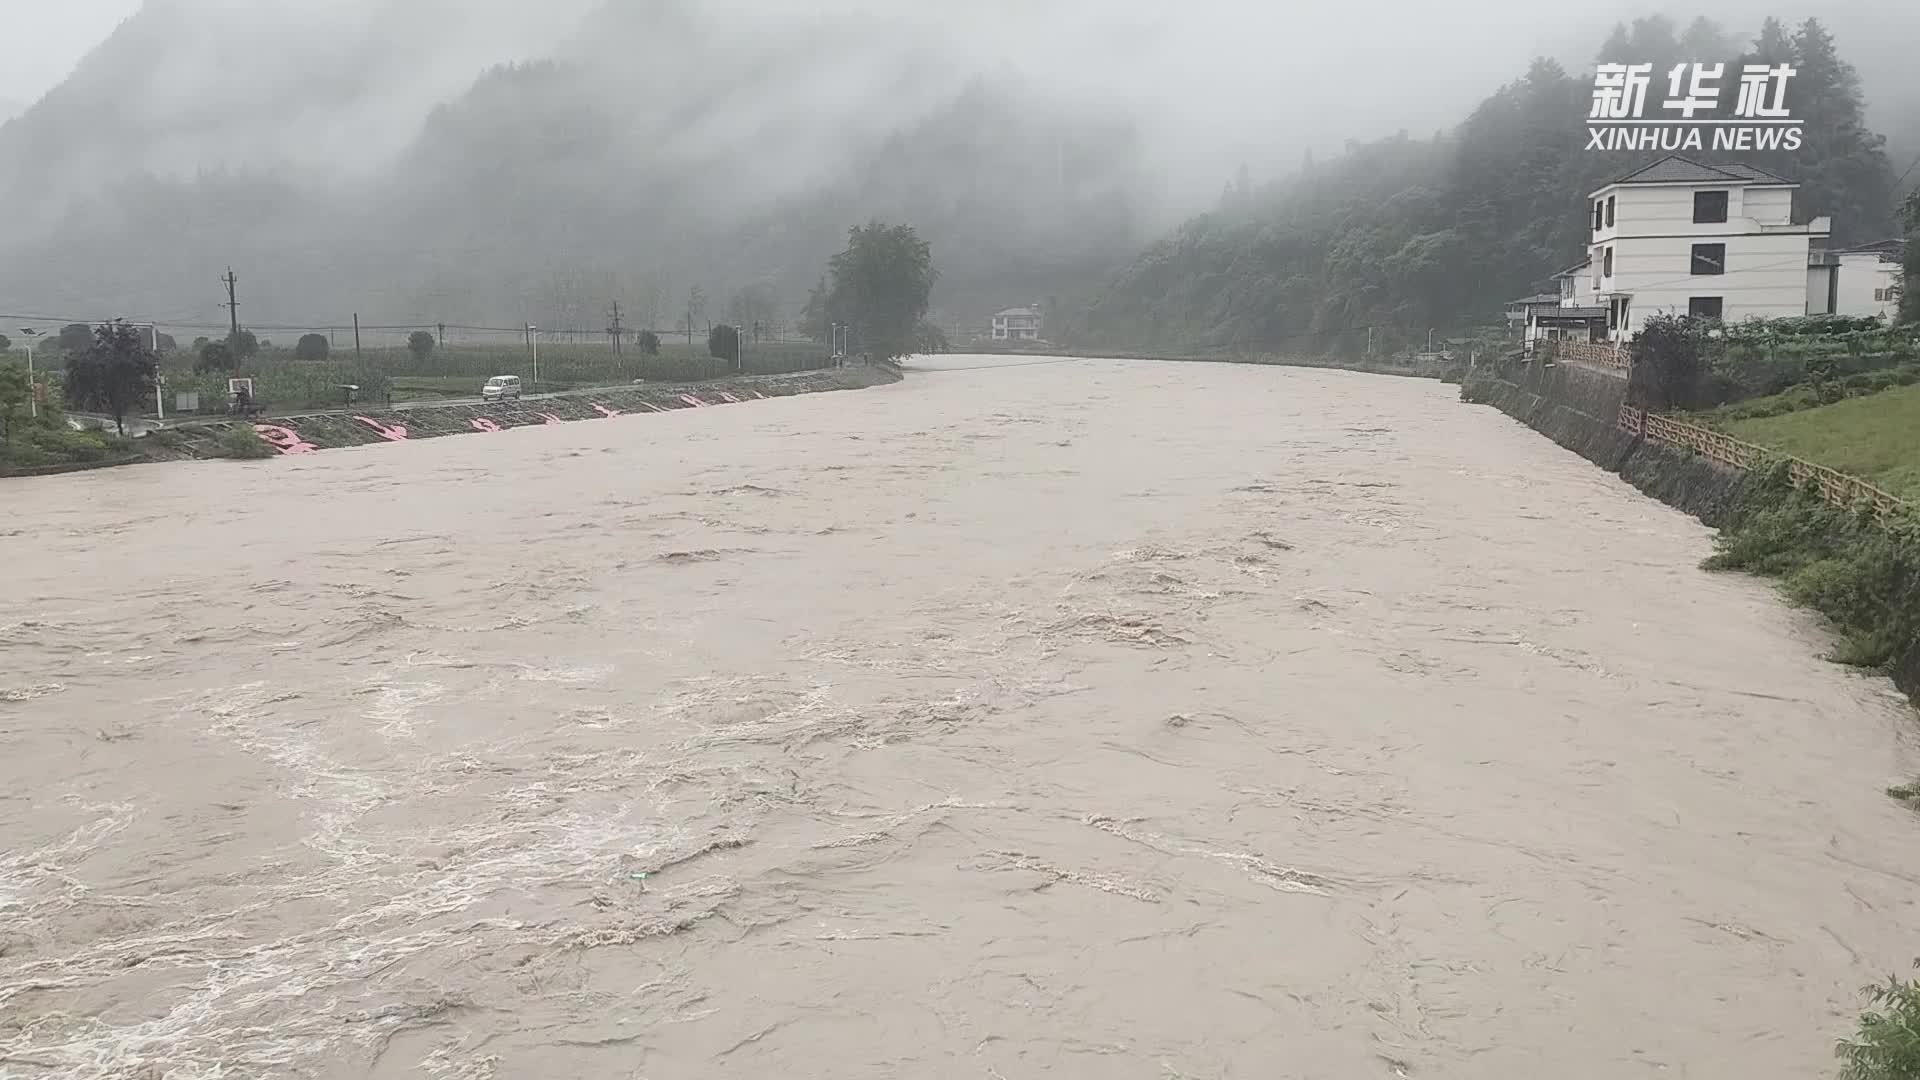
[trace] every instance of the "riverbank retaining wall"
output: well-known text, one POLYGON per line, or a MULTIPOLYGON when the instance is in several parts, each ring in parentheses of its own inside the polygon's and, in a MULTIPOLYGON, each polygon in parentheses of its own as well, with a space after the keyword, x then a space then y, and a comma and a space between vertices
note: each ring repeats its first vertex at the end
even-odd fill
POLYGON ((828 391, 857 389, 899 381, 900 370, 888 365, 853 365, 841 368, 786 375, 744 377, 687 384, 641 384, 509 402, 388 408, 351 409, 321 414, 214 422, 172 429, 164 440, 142 439, 156 457, 220 457, 222 438, 234 426, 249 426, 281 455, 302 455, 328 449, 464 434, 491 433, 515 428, 742 403, 762 399, 828 391))
MULTIPOLYGON (((1542 367, 1536 364, 1514 372, 1475 372, 1463 386, 1462 400, 1492 405, 1600 466, 1616 473, 1644 493, 1716 527, 1722 526, 1746 475, 1744 471, 1688 449, 1646 437, 1644 414, 1636 431, 1622 424, 1626 400, 1626 380, 1617 375, 1571 363, 1542 367)), ((1895 685, 1920 706, 1920 649, 1909 649, 1888 666, 1895 685)))
POLYGON ((1626 401, 1627 380, 1615 373, 1570 363, 1544 365, 1535 362, 1511 372, 1476 371, 1463 386, 1463 400, 1489 404, 1599 466, 1617 474, 1648 495, 1684 511, 1715 527, 1721 524, 1743 478, 1742 472, 1679 448, 1646 438, 1643 434, 1623 429, 1619 421, 1626 401))

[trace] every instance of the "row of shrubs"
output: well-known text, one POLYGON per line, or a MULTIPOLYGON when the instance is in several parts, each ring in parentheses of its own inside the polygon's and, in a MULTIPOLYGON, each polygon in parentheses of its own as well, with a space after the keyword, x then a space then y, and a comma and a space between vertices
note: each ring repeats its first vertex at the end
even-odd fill
POLYGON ((1834 403, 1848 398, 1868 396, 1899 387, 1920 384, 1920 364, 1909 364, 1902 367, 1878 371, 1857 373, 1815 384, 1804 384, 1781 393, 1724 407, 1712 413, 1713 419, 1731 421, 1779 416, 1834 403))

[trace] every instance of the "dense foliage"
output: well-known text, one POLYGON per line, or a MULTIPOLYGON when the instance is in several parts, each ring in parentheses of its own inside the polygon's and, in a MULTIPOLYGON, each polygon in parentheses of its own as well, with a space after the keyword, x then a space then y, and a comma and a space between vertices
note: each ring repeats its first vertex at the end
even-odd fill
MULTIPOLYGON (((1246 347, 1355 353, 1423 340, 1427 330, 1484 321, 1512 298, 1540 290, 1550 275, 1583 259, 1588 240, 1586 197, 1594 189, 1662 155, 1586 150, 1585 123, 1592 101, 1592 79, 1539 59, 1524 77, 1496 92, 1454 130, 1426 140, 1402 135, 1349 149, 1337 162, 1307 165, 1294 177, 1263 192, 1235 193, 1218 212, 1195 219, 1145 253, 1091 306, 1076 336, 1100 343, 1139 347, 1246 347)), ((1882 239, 1893 225, 1894 178, 1878 137, 1864 129, 1859 82, 1817 20, 1790 34, 1775 19, 1742 51, 1710 22, 1698 19, 1681 34, 1670 20, 1654 16, 1617 29, 1597 57, 1604 61, 1652 62, 1659 71, 1683 59, 1713 62, 1790 61, 1801 71, 1789 85, 1788 106, 1807 123, 1803 150, 1740 154, 1736 158, 1804 181, 1797 213, 1832 214, 1837 244, 1882 239)), ((1721 95, 1726 110, 1736 95, 1721 95)))
POLYGON ((1835 1052, 1843 1064, 1839 1080, 1920 1080, 1920 983, 1889 977, 1886 984, 1867 988, 1870 1008, 1861 1016, 1857 1035, 1838 1044, 1835 1052))
POLYGON ((95 331, 92 343, 78 354, 68 357, 63 387, 69 402, 80 409, 98 411, 112 416, 120 433, 124 435, 124 418, 153 396, 158 380, 158 360, 148 346, 146 335, 133 326, 118 322, 100 325, 95 331))
POLYGON ((330 342, 326 336, 318 333, 308 333, 299 339, 295 347, 295 358, 304 362, 322 362, 328 359, 331 349, 330 342))
POLYGON ((740 346, 741 336, 738 328, 727 324, 717 324, 709 331, 708 344, 708 354, 713 357, 737 363, 740 358, 740 346))
POLYGON ((198 349, 193 368, 194 374, 221 373, 231 373, 237 369, 237 360, 232 350, 225 342, 203 341, 198 349))
POLYGON ((1706 322, 1684 316, 1657 315, 1648 319, 1643 329, 1631 342, 1632 366, 1627 398, 1635 407, 1658 413, 1698 408, 1706 402, 1709 342, 1706 322))
POLYGON ((914 354, 924 339, 922 329, 937 273, 933 265, 930 245, 910 226, 896 226, 875 222, 850 229, 846 248, 832 258, 823 312, 830 321, 848 325, 853 350, 881 359, 893 359, 914 354))
POLYGON ((1829 617, 1844 639, 1834 659, 1863 666, 1909 669, 1920 663, 1920 524, 1910 513, 1883 524, 1868 509, 1849 511, 1832 507, 1815 492, 1793 487, 1784 461, 1749 475, 1722 530, 1718 552, 1707 564, 1710 569, 1737 569, 1779 578, 1790 598, 1829 617))

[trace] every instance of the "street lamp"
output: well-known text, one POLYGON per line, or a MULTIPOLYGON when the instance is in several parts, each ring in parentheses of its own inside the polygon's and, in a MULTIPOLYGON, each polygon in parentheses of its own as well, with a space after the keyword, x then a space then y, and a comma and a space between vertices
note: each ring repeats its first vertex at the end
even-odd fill
POLYGON ((34 340, 43 333, 30 328, 22 328, 20 332, 26 338, 27 366, 27 371, 29 383, 30 417, 37 418, 37 385, 34 381, 33 348, 34 340))

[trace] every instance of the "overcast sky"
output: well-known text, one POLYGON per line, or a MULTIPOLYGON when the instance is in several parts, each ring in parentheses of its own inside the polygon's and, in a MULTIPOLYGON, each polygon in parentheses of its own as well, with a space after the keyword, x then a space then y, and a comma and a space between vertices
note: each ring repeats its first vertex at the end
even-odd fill
POLYGON ((0 98, 28 104, 59 83, 85 53, 105 38, 118 23, 138 8, 140 0, 0 0, 0 39, 8 43, 0 59, 0 98))

